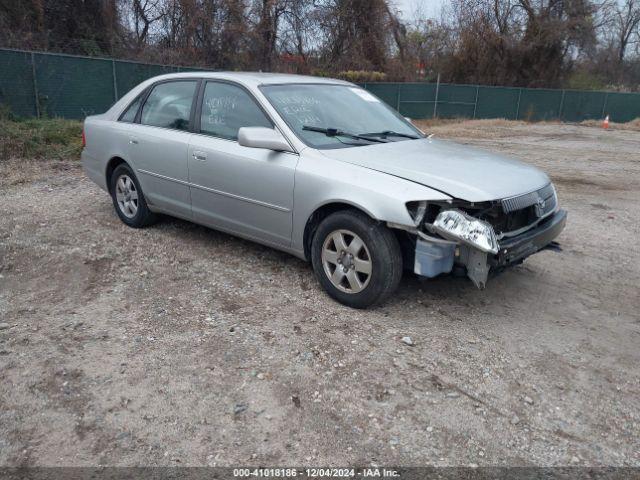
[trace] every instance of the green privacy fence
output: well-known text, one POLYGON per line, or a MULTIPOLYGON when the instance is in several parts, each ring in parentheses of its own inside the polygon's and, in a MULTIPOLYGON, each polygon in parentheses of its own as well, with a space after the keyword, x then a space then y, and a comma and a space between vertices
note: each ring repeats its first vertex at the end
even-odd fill
POLYGON ((8 106, 15 115, 23 117, 46 116, 81 119, 88 115, 104 112, 119 98, 145 79, 158 75, 186 71, 197 71, 202 69, 152 64, 138 63, 128 61, 57 54, 0 49, 0 103, 8 106))
MULTIPOLYGON (((119 98, 143 80, 160 74, 187 71, 197 71, 203 69, 142 63, 120 60, 4 49, 0 49, 0 103, 8 106, 15 115, 23 117, 45 116, 81 119, 88 115, 104 112, 119 98)), ((609 114, 612 121, 625 122, 640 117, 640 94, 591 91, 561 90, 423 83, 368 83, 361 85, 382 99, 405 116, 416 119, 438 117, 492 118, 577 121, 602 118, 609 114)))
POLYGON ((601 119, 608 115, 616 122, 626 122, 640 117, 640 93, 618 93, 614 92, 498 87, 467 85, 415 83, 367 83, 362 86, 385 101, 405 116, 417 119, 438 117, 443 118, 454 118, 458 117, 483 119, 500 118, 515 120, 560 120, 574 122, 591 119, 601 119))

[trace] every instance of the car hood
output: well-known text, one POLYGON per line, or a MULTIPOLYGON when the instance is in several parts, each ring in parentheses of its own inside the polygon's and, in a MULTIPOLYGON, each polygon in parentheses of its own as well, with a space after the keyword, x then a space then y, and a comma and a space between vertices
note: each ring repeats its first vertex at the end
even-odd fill
POLYGON ((534 167, 514 159, 482 150, 447 141, 432 139, 414 140, 322 151, 325 156, 406 179, 443 192, 455 198, 476 202, 494 200, 511 197, 538 189, 549 183, 549 179, 545 173, 534 167))

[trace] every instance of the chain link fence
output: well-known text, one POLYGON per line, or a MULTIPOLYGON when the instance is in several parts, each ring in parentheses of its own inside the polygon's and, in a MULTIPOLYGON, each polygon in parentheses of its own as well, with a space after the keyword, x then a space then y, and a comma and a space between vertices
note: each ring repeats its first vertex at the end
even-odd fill
MULTIPOLYGON (((0 103, 9 107, 13 114, 22 117, 57 117, 81 119, 88 115, 104 112, 119 98, 145 79, 167 73, 197 71, 202 69, 60 54, 0 49, 0 103)), ((363 87, 379 97, 405 116, 416 119, 431 118, 474 118, 481 119, 502 118, 514 120, 559 120, 575 122, 592 119, 602 119, 608 114, 614 122, 626 122, 640 117, 640 93, 564 90, 421 83, 364 83, 363 87)))

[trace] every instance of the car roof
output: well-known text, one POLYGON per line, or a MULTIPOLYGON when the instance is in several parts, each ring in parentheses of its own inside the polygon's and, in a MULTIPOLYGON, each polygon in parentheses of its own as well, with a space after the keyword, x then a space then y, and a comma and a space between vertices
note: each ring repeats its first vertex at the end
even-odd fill
POLYGON ((154 81, 161 80, 167 80, 175 78, 204 78, 234 81, 249 86, 256 87, 261 85, 278 84, 295 84, 304 83, 327 84, 354 85, 352 83, 337 79, 291 74, 252 72, 234 72, 190 71, 163 75, 153 78, 154 81))

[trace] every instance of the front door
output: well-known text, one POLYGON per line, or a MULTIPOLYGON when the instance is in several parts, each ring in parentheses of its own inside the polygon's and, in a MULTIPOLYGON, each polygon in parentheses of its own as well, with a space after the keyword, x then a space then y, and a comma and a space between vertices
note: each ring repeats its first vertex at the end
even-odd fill
POLYGON ((201 97, 201 109, 196 124, 200 131, 191 137, 188 159, 193 217, 195 221, 272 244, 288 246, 291 242, 294 178, 298 158, 296 154, 240 146, 237 141, 238 128, 254 126, 274 128, 273 124, 248 91, 237 85, 224 82, 210 81, 205 84, 201 97))

